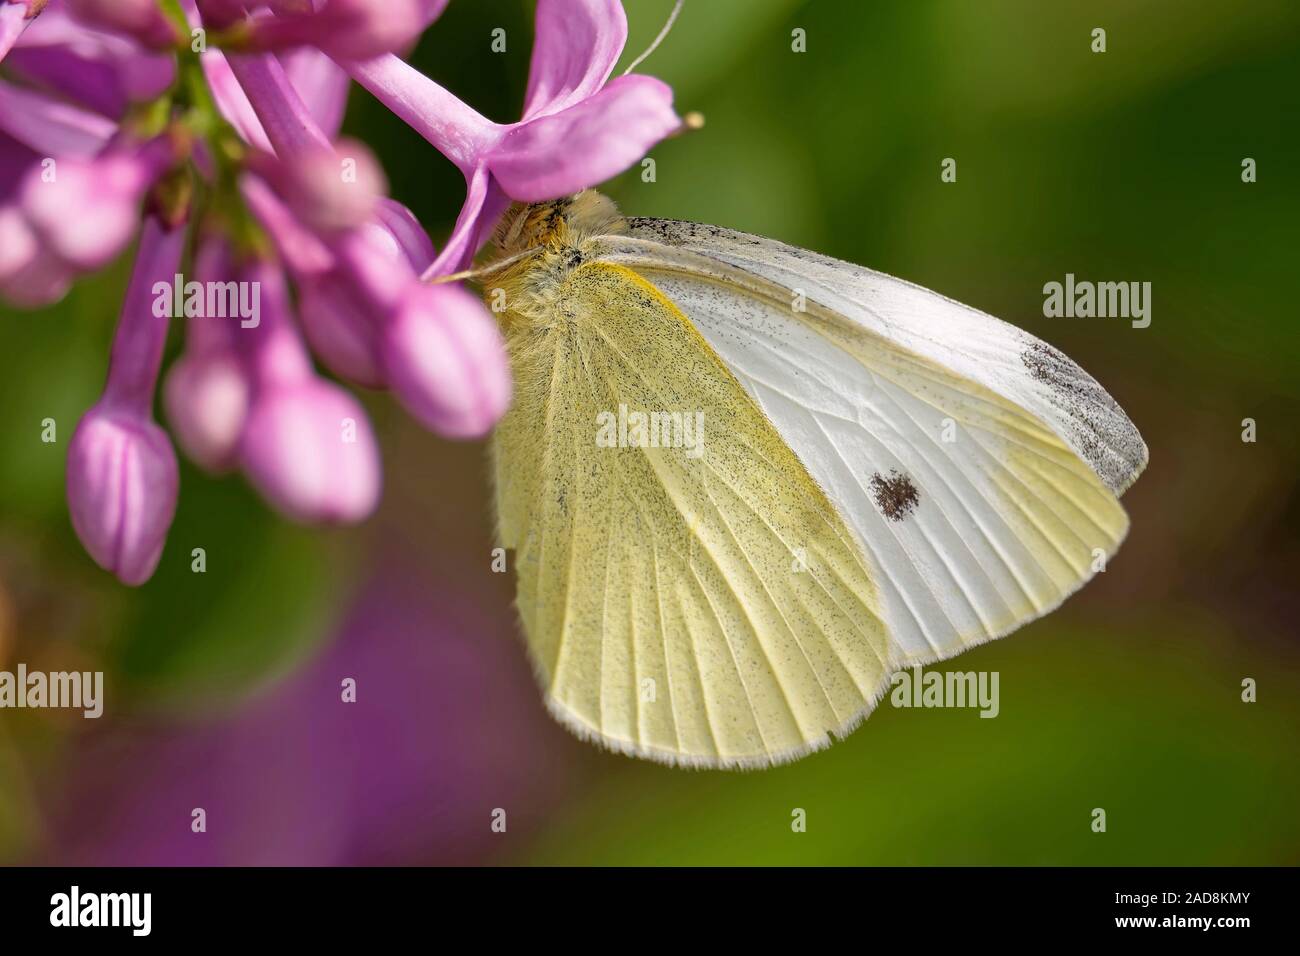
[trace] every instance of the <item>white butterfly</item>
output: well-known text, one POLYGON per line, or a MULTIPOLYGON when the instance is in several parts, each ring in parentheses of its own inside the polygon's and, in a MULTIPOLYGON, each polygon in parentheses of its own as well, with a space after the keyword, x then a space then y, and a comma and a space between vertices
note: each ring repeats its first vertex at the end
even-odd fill
POLYGON ((631 755, 695 766, 760 766, 795 759, 847 733, 871 711, 898 670, 946 659, 1047 613, 1088 580, 1121 543, 1129 522, 1117 499, 1146 466, 1147 449, 1132 422, 1099 384, 1066 356, 1020 329, 904 281, 764 238, 695 223, 620 217, 609 200, 592 192, 510 211, 497 233, 503 259, 483 271, 485 287, 506 298, 503 325, 516 379, 516 399, 493 442, 500 541, 516 551, 519 610, 549 708, 574 731, 631 755))

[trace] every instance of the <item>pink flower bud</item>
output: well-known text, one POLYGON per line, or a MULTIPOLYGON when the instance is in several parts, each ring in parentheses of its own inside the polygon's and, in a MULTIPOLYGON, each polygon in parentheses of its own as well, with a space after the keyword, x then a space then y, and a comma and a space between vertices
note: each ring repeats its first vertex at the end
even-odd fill
POLYGON ((354 140, 343 139, 333 149, 306 149, 291 159, 284 161, 263 157, 259 169, 285 201, 297 219, 312 229, 327 234, 359 226, 374 216, 378 200, 386 193, 387 184, 381 167, 369 148, 354 140))
POLYGON ((169 438, 151 419, 151 409, 168 321, 154 312, 152 289, 156 281, 172 277, 179 266, 185 233, 183 228, 169 229, 156 218, 147 218, 115 337, 107 382, 102 399, 83 416, 70 443, 67 472, 67 495, 74 529, 93 560, 131 586, 147 581, 157 565, 176 506, 179 470, 169 438))
POLYGON ((38 254, 38 241, 34 233, 19 210, 13 206, 0 206, 0 284, 3 284, 30 264, 38 254))
POLYGON ((95 562, 129 585, 138 585, 149 579, 158 563, 176 507, 179 478, 175 454, 164 432, 152 422, 128 410, 117 410, 101 404, 92 408, 80 422, 70 443, 67 473, 67 493, 72 524, 83 545, 95 562))
MULTIPOLYGON (((38 253, 21 266, 0 276, 0 298, 19 308, 34 309, 50 305, 62 299, 73 281, 74 272, 58 258, 47 253, 38 253)), ((0 227, 0 244, 4 239, 4 230, 0 227)))
POLYGON ((88 271, 101 267, 119 253, 134 233, 140 217, 140 205, 145 192, 164 170, 171 155, 169 146, 159 139, 136 151, 109 153, 93 159, 64 158, 50 167, 38 166, 30 170, 21 189, 21 206, 30 224, 49 249, 74 268, 88 271))
POLYGON ((244 359, 253 383, 253 396, 240 447, 240 459, 250 481, 273 506, 292 519, 315 523, 357 522, 369 516, 377 505, 381 488, 381 469, 377 444, 364 409, 348 392, 316 375, 291 320, 282 275, 267 263, 259 263, 242 273, 242 279, 261 283, 262 318, 258 328, 237 331, 246 337, 244 359))
POLYGON ((320 276, 300 283, 300 308, 304 333, 315 354, 336 374, 368 387, 379 388, 387 384, 380 361, 375 330, 385 310, 390 309, 400 291, 413 282, 416 272, 425 268, 433 258, 432 244, 409 210, 387 198, 377 205, 374 218, 337 240, 343 263, 320 276))
POLYGON ((185 354, 169 369, 164 386, 164 400, 168 421, 187 457, 206 470, 217 473, 229 470, 236 462, 239 443, 247 417, 249 401, 249 387, 243 366, 236 355, 229 351, 215 351, 207 353, 185 354))
POLYGON ((299 291, 299 306, 304 334, 314 354, 335 374, 370 388, 383 388, 385 380, 376 350, 373 321, 362 304, 356 301, 349 285, 331 272, 319 279, 304 284, 299 291))
POLYGON ((390 387, 413 417, 432 430, 452 438, 474 438, 486 434, 508 407, 511 395, 511 380, 500 335, 495 321, 479 301, 457 285, 412 285, 381 334, 381 354, 390 387))
MULTIPOLYGON (((169 423, 187 457, 209 472, 223 472, 237 463, 238 446, 247 417, 250 388, 248 373, 232 340, 233 328, 231 319, 216 316, 195 316, 187 319, 185 351, 169 370, 164 386, 164 402, 169 423)), ((193 268, 195 280, 201 283, 226 281, 233 270, 231 251, 222 237, 210 236, 201 240, 193 268)))
POLYGON ((381 486, 381 470, 376 442, 363 408, 350 394, 332 383, 312 376, 294 382, 278 383, 257 394, 241 443, 241 460, 251 482, 271 504, 291 519, 313 523, 351 523, 369 517, 378 503, 381 486))

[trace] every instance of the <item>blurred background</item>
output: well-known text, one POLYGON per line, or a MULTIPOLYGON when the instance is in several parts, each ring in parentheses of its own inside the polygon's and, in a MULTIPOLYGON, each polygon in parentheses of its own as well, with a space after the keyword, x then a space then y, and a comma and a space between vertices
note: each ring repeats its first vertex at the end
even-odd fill
MULTIPOLYGON (((882 707, 846 741, 787 767, 753 773, 685 772, 604 753, 573 739, 544 713, 516 629, 511 576, 492 573, 488 474, 482 445, 446 443, 418 429, 382 395, 366 396, 386 458, 383 509, 363 528, 320 532, 277 519, 238 478, 212 479, 183 463, 180 506, 159 571, 145 587, 129 590, 95 567, 73 536, 63 499, 66 438, 100 390, 129 257, 42 313, 0 312, 0 669, 105 670, 107 713, 98 722, 61 710, 0 710, 0 861, 9 863, 1300 864, 1300 597, 1297 225, 1300 216, 1300 7, 1292 0, 1057 0, 689 0, 672 34, 642 68, 674 86, 679 111, 702 111, 706 127, 657 147, 654 183, 633 170, 606 187, 628 214, 693 219, 761 233, 909 279, 1011 321, 1066 351, 1114 393, 1148 440, 1152 463, 1125 499, 1133 530, 1105 573, 1051 616, 949 663, 952 669, 1001 672, 1001 714, 882 707), (1043 318, 1043 284, 1078 279, 1152 282, 1152 325, 1136 330, 1125 320, 1043 318), (207 549, 207 574, 190 573, 191 548, 207 549), (340 680, 357 679, 357 703, 340 703, 340 680), (45 417, 58 421, 59 443, 39 441, 45 417), (1107 30, 1107 53, 1090 52, 1093 28, 1107 30), (1241 182, 1243 158, 1257 160, 1258 182, 1241 182), (1241 702, 1242 679, 1257 681, 1258 702, 1241 702), (940 182, 945 157, 957 159, 957 182, 940 182), (807 811, 807 833, 791 832, 792 809, 807 811), (1257 420, 1258 441, 1242 443, 1242 419, 1257 420), (207 833, 190 830, 195 807, 207 810, 207 833), (1090 830, 1095 807, 1107 811, 1107 833, 1090 830), (807 52, 791 52, 794 29, 806 30, 807 52), (490 830, 496 808, 507 811, 507 832, 490 830)), ((531 44, 531 3, 455 0, 412 55, 419 67, 495 120, 519 116, 531 44), (493 28, 507 29, 507 53, 488 53, 493 28)), ((455 169, 362 91, 354 90, 346 128, 377 148, 393 188, 441 241, 464 195, 455 169)), ((672 0, 629 0, 628 63, 660 29, 672 0)))

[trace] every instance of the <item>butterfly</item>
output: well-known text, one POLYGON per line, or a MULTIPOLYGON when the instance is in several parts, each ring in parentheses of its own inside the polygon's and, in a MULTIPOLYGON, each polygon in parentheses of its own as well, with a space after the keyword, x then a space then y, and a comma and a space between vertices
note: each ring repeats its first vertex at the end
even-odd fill
POLYGON ((515 399, 490 440, 499 545, 513 551, 521 626, 550 711, 577 734, 633 756, 697 767, 759 767, 791 761, 846 735, 870 713, 898 671, 943 660, 1049 613, 1101 568, 1126 535, 1128 519, 1118 499, 1145 467, 1148 450, 1134 425, 1102 386, 1060 351, 1011 325, 905 281, 765 238, 697 223, 621 216, 610 199, 590 190, 558 201, 511 207, 493 235, 500 256, 480 278, 500 318, 515 381, 515 399))

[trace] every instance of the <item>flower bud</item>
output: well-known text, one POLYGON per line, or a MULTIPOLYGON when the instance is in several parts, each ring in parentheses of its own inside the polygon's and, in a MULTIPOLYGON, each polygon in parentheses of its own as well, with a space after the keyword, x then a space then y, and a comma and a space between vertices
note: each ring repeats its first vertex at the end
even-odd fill
POLYGON ((302 286, 299 292, 299 306, 304 334, 314 354, 335 374, 370 388, 384 388, 385 380, 376 350, 373 321, 362 305, 356 302, 347 283, 334 274, 329 274, 302 286))
POLYGON ((67 473, 67 494, 73 528, 92 559, 130 586, 138 585, 149 579, 157 566, 176 507, 178 487, 178 469, 175 454, 164 432, 155 424, 127 409, 116 409, 102 403, 93 407, 81 420, 70 442, 67 473))
POLYGON ((377 506, 381 488, 381 469, 376 441, 363 408, 350 394, 333 383, 312 376, 293 382, 273 385, 258 393, 251 409, 241 444, 241 461, 250 480, 271 504, 292 520, 313 523, 349 523, 366 519, 377 506))
POLYGON ((276 160, 262 156, 259 169, 285 201, 297 220, 317 232, 331 234, 362 225, 375 214, 377 201, 386 192, 387 186, 381 166, 368 147, 354 140, 344 140, 337 142, 332 152, 326 149, 307 150, 290 160, 276 160))
POLYGON ((415 284, 407 291, 391 320, 386 323, 381 332, 381 356, 390 387, 411 414, 429 429, 452 438, 474 438, 486 434, 508 407, 511 395, 511 381, 500 333, 493 318, 476 298, 458 286, 415 284))
POLYGON ((261 283, 262 319, 257 328, 238 332, 246 336, 243 359, 252 383, 252 399, 240 446, 240 461, 250 481, 272 505, 293 520, 314 523, 349 523, 367 518, 378 504, 381 488, 381 468, 376 440, 362 405, 342 388, 317 376, 292 321, 282 275, 268 263, 256 263, 241 274, 242 279, 261 283))
POLYGON ((165 143, 156 141, 137 151, 111 153, 91 159, 65 158, 53 166, 53 175, 47 177, 42 166, 31 169, 22 187, 21 206, 30 224, 49 249, 74 268, 88 271, 101 267, 117 255, 130 240, 139 223, 141 198, 165 167, 170 154, 165 143))
POLYGON ((204 353, 187 353, 171 366, 164 385, 164 402, 169 423, 187 457, 207 471, 218 473, 231 469, 236 462, 238 447, 247 416, 249 401, 249 388, 243 365, 232 351, 213 351, 204 353))

